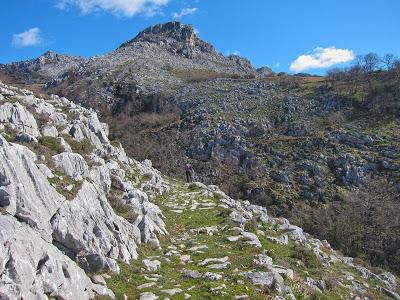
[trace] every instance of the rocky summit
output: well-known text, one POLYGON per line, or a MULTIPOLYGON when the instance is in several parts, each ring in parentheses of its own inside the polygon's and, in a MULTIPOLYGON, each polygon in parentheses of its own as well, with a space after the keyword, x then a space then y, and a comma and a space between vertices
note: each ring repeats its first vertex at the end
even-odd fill
POLYGON ((327 241, 318 240, 283 218, 272 217, 266 208, 243 201, 234 200, 214 185, 207 186, 201 183, 186 184, 160 174, 148 159, 140 163, 127 156, 122 145, 110 143, 108 126, 100 122, 96 113, 59 96, 39 96, 29 91, 0 83, 0 211, 0 266, 1 270, 0 291, 1 299, 258 299, 303 299, 320 295, 332 299, 399 299, 398 277, 389 272, 378 272, 350 257, 345 257, 333 249, 327 241))

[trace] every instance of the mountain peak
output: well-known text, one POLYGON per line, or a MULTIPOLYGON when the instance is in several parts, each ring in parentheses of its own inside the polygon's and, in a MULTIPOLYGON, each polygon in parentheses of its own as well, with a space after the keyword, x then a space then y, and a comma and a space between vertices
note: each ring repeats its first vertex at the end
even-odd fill
POLYGON ((193 26, 181 23, 181 22, 174 21, 151 26, 149 27, 139 33, 135 38, 122 44, 119 48, 123 48, 138 43, 143 42, 167 46, 171 50, 177 53, 181 52, 186 53, 185 56, 191 57, 193 48, 197 48, 202 52, 215 52, 215 48, 210 44, 200 39, 196 34, 193 26))
POLYGON ((196 37, 195 31, 192 25, 186 25, 180 22, 174 21, 155 25, 149 27, 142 31, 136 36, 134 40, 140 40, 149 36, 154 35, 166 37, 173 38, 179 41, 186 42, 193 42, 196 37))

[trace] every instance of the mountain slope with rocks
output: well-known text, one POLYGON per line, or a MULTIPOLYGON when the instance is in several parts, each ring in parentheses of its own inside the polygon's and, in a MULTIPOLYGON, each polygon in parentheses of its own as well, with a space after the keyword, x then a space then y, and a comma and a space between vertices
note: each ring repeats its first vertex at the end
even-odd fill
POLYGON ((175 178, 183 178, 182 166, 188 159, 193 162, 197 180, 207 184, 216 184, 231 197, 244 199, 265 207, 276 217, 284 217, 321 239, 325 239, 348 255, 368 260, 372 265, 388 268, 395 272, 400 271, 400 221, 397 214, 400 209, 400 100, 400 68, 367 73, 357 72, 343 76, 323 77, 300 75, 273 74, 269 68, 254 69, 246 58, 221 55, 211 44, 200 39, 191 26, 173 22, 149 27, 110 53, 90 58, 73 57, 49 52, 34 60, 0 65, 0 75, 5 80, 35 89, 36 94, 44 93, 64 95, 78 104, 97 110, 100 119, 110 125, 110 141, 122 143, 128 154, 140 160, 150 159, 158 170, 175 178))
POLYGON ((140 163, 128 157, 121 146, 111 144, 108 138, 108 126, 99 121, 96 113, 75 104, 65 98, 52 95, 46 99, 35 97, 32 92, 5 85, 0 82, 0 176, 1 181, 0 204, 0 266, 1 270, 0 295, 2 299, 90 299, 94 298, 141 299, 157 299, 164 296, 173 299, 254 299, 302 299, 309 297, 322 299, 399 299, 398 279, 389 272, 374 273, 369 267, 332 249, 328 242, 316 239, 283 218, 275 218, 268 215, 266 208, 231 199, 216 186, 206 186, 200 183, 185 184, 163 176, 147 161, 140 163))

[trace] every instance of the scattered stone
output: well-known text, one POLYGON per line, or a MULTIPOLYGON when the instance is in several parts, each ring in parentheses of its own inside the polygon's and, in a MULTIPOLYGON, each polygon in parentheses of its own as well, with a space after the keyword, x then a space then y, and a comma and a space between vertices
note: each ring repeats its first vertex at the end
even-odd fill
POLYGON ((217 231, 219 230, 217 226, 211 226, 207 227, 203 227, 196 229, 192 229, 191 232, 200 233, 207 233, 205 234, 212 236, 215 232, 219 232, 217 231))
POLYGON ((248 241, 248 243, 256 247, 260 247, 262 246, 260 241, 258 237, 253 233, 244 231, 244 232, 241 233, 243 237, 250 241, 248 241))
POLYGON ((282 236, 278 238, 274 237, 267 236, 267 240, 268 239, 282 245, 288 245, 289 241, 288 236, 286 235, 282 235, 282 236))
POLYGON ((227 240, 231 242, 235 242, 242 238, 242 236, 229 236, 228 235, 227 240))
POLYGON ((184 255, 180 256, 180 258, 181 262, 186 263, 190 261, 191 257, 190 255, 184 255))
POLYGON ((210 289, 210 291, 213 291, 211 292, 215 291, 219 291, 227 288, 225 284, 220 285, 222 286, 215 287, 210 289))
POLYGON ((138 290, 149 288, 155 286, 156 284, 155 282, 151 282, 149 283, 145 283, 138 286, 137 289, 140 289, 138 290))
POLYGON ((183 292, 182 289, 178 288, 173 288, 175 289, 171 289, 161 290, 161 292, 170 296, 173 296, 179 294, 183 292))
POLYGON ((155 272, 159 270, 161 266, 161 262, 158 260, 153 260, 145 259, 144 258, 143 263, 148 271, 151 272, 155 272))
POLYGON ((140 300, 156 300, 160 298, 154 294, 150 292, 145 292, 140 294, 140 300))
POLYGON ((182 275, 186 277, 194 279, 198 279, 202 278, 202 276, 200 272, 196 270, 192 270, 184 269, 182 271, 182 275))
POLYGON ((197 251, 208 249, 208 246, 206 245, 200 245, 198 246, 194 246, 188 249, 188 251, 196 252, 197 251))
POLYGON ((267 268, 268 268, 272 267, 273 263, 273 261, 271 257, 270 257, 266 254, 264 254, 265 252, 262 254, 256 255, 254 260, 252 261, 254 262, 256 266, 267 268))
POLYGON ((224 262, 226 263, 214 264, 208 265, 207 267, 211 269, 225 269, 231 265, 231 263, 229 262, 224 262))
POLYGON ((268 288, 272 288, 274 284, 275 280, 275 273, 271 272, 249 271, 251 272, 246 272, 242 274, 253 283, 253 284, 261 286, 267 286, 268 288))
POLYGON ((294 273, 292 269, 290 269, 280 266, 274 265, 270 270, 273 272, 280 274, 281 276, 285 276, 290 279, 293 280, 294 276, 294 273))
POLYGON ((204 266, 208 265, 212 263, 223 263, 228 262, 229 258, 228 256, 224 256, 226 257, 218 258, 208 258, 198 263, 199 266, 204 266))
POLYGON ((105 286, 106 286, 106 282, 103 276, 101 275, 95 275, 91 277, 93 283, 98 284, 105 286))
POLYGON ((219 274, 210 272, 207 272, 201 277, 207 280, 214 281, 215 281, 219 280, 223 278, 223 276, 219 274))

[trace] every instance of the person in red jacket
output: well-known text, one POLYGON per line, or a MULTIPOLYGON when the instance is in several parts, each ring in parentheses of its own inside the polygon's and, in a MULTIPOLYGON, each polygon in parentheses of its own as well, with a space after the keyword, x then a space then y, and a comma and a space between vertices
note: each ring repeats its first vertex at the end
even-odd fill
POLYGON ((191 162, 190 161, 188 162, 187 163, 185 167, 186 179, 187 183, 193 182, 193 167, 191 162))

